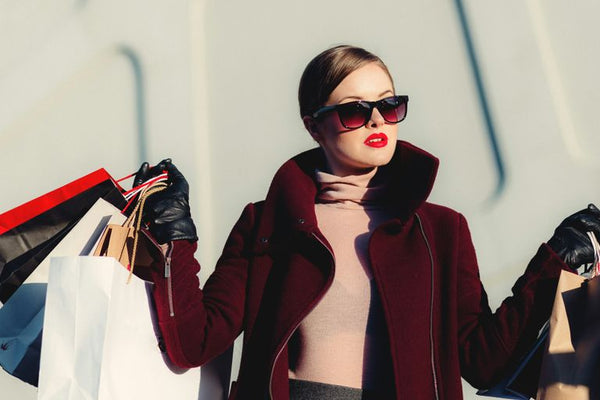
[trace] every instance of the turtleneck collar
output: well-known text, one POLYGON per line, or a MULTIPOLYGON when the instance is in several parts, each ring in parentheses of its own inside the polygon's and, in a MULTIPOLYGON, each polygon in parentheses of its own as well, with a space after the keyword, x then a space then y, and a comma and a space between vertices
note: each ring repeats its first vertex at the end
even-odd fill
POLYGON ((387 188, 386 179, 381 178, 381 174, 377 174, 378 170, 375 168, 365 174, 357 175, 350 175, 341 177, 316 169, 315 173, 315 177, 318 184, 318 191, 316 199, 318 203, 332 204, 340 207, 349 208, 372 208, 381 206, 385 191, 387 188))
MULTIPOLYGON (((311 231, 317 227, 314 205, 318 191, 318 184, 315 177, 315 168, 325 170, 327 166, 323 152, 319 147, 299 154, 285 163, 279 168, 272 181, 265 200, 263 222, 259 227, 257 237, 269 237, 274 232, 273 221, 277 221, 277 229, 288 225, 296 229, 307 231, 311 231)), ((438 159, 425 151, 403 141, 398 141, 394 156, 388 165, 377 168, 380 172, 385 169, 386 174, 389 178, 388 191, 384 200, 392 207, 394 216, 406 222, 415 211, 427 198, 433 186, 438 165, 438 159)), ((265 246, 263 242, 257 241, 256 251, 261 251, 265 246)))

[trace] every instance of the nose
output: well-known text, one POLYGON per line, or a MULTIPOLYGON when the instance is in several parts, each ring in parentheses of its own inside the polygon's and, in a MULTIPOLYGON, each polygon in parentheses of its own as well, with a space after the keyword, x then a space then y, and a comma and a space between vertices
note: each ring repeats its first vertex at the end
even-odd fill
POLYGON ((370 127, 378 127, 384 125, 386 121, 385 120, 377 108, 373 108, 370 118, 367 124, 370 127))

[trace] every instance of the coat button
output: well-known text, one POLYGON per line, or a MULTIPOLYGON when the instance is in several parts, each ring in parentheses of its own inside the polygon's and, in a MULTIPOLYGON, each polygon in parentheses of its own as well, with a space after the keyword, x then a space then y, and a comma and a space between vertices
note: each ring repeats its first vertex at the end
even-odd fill
POLYGON ((297 219, 298 224, 304 224, 305 222, 306 221, 302 218, 298 218, 298 221, 297 219))
POLYGON ((261 236, 260 241, 262 244, 267 244, 269 240, 267 237, 262 237, 261 236))

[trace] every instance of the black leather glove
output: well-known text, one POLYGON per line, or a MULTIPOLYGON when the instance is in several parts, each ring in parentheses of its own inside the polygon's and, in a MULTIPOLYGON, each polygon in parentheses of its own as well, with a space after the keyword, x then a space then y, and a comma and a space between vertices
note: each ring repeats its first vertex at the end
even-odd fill
MULTIPOLYGON (((141 165, 134 178, 132 186, 134 188, 142 184, 147 180, 159 175, 163 172, 155 168, 151 169, 148 162, 143 162, 141 165)), ((162 162, 171 161, 170 159, 166 159, 162 162)))
POLYGON ((587 234, 588 230, 592 232, 600 239, 600 210, 593 204, 589 204, 587 208, 580 211, 566 218, 556 229, 553 235, 547 243, 563 260, 570 267, 575 270, 583 264, 593 263, 594 259, 594 252, 592 244, 587 234))
POLYGON ((150 169, 148 162, 144 162, 136 174, 133 185, 134 187, 153 177, 160 175, 164 171, 168 172, 167 189, 149 196, 146 201, 143 218, 148 224, 150 232, 160 244, 175 240, 185 240, 194 241, 198 240, 196 228, 191 217, 189 202, 189 186, 185 178, 177 168, 171 163, 171 159, 166 159, 150 169))

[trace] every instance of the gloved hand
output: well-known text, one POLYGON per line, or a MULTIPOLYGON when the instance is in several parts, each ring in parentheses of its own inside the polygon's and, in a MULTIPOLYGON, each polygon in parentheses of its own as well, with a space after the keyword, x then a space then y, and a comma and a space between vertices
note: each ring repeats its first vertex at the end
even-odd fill
POLYGON ((136 174, 133 185, 134 187, 153 177, 160 175, 164 171, 168 172, 167 189, 149 196, 145 203, 143 219, 148 223, 150 232, 161 245, 174 240, 185 240, 194 241, 198 240, 196 229, 192 219, 189 204, 189 186, 185 178, 177 168, 171 163, 171 159, 166 159, 150 169, 148 162, 144 162, 136 174))
MULTIPOLYGON (((136 173, 133 181, 132 188, 135 188, 145 182, 145 181, 161 174, 162 172, 155 167, 151 169, 148 162, 143 162, 139 169, 136 173)), ((162 162, 170 162, 172 159, 166 159, 162 162)))
POLYGON ((594 252, 591 241, 587 235, 588 230, 592 232, 600 239, 600 210, 593 204, 589 204, 587 208, 580 211, 566 218, 556 229, 553 235, 547 243, 563 260, 568 266, 575 270, 583 264, 592 263, 594 260, 594 252))

